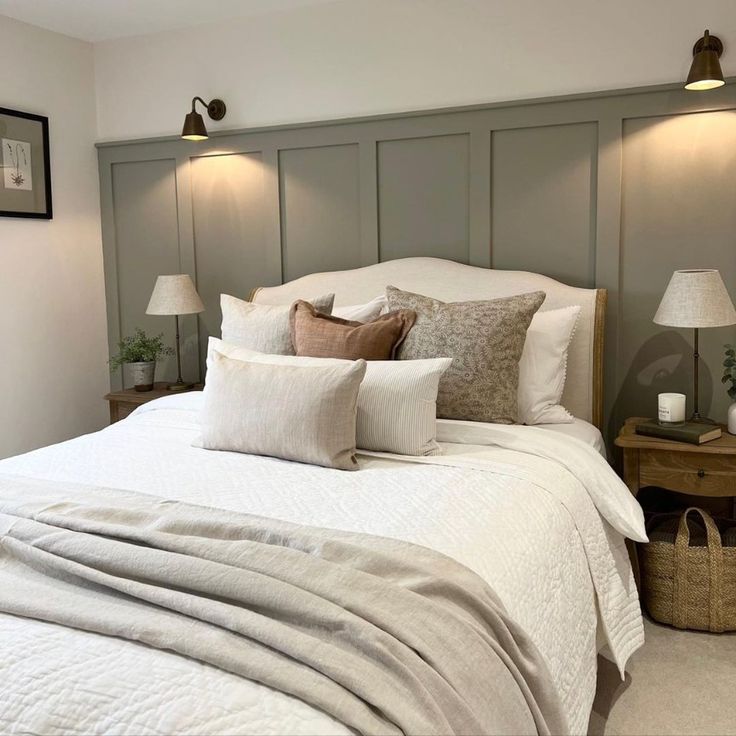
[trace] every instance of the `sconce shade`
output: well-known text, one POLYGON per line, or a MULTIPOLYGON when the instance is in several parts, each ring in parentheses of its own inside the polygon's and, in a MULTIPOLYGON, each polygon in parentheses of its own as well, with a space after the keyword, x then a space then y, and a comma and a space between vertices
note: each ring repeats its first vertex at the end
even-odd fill
POLYGON ((721 40, 714 36, 710 36, 709 31, 706 30, 703 37, 696 43, 693 52, 693 59, 685 86, 686 90, 706 90, 723 86, 725 83, 719 60, 723 50, 721 40))
POLYGON ((685 328, 701 328, 726 326, 736 324, 736 311, 718 270, 712 269, 694 269, 674 271, 653 321, 659 325, 685 328))
POLYGON ((208 138, 207 130, 202 117, 198 112, 192 111, 186 115, 184 124, 181 136, 183 139, 197 141, 204 140, 208 138))
POLYGON ((162 275, 157 278, 146 312, 150 315, 177 315, 194 314, 203 312, 205 308, 188 273, 187 274, 162 275))

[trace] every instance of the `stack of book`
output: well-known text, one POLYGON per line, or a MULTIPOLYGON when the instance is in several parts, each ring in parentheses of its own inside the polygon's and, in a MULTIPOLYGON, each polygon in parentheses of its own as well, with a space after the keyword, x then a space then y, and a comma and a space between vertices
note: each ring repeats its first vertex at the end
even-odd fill
POLYGON ((719 438, 722 434, 721 428, 717 425, 694 422, 687 422, 678 426, 661 425, 656 421, 652 420, 637 425, 636 430, 637 434, 699 445, 719 438))

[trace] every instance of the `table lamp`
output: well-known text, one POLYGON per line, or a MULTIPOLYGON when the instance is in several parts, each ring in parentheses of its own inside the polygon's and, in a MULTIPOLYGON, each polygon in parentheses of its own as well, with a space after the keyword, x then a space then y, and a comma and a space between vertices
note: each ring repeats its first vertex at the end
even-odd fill
POLYGON ((698 396, 699 382, 699 328, 728 326, 736 323, 736 311, 718 270, 712 269, 693 269, 674 271, 653 321, 658 325, 694 329, 693 357, 694 361, 694 410, 690 421, 707 423, 712 420, 700 417, 698 396))
POLYGON ((203 312, 205 308, 199 296, 189 275, 185 274, 161 275, 157 278, 146 312, 149 315, 174 315, 176 324, 176 352, 178 376, 177 381, 166 388, 172 391, 179 391, 191 388, 193 384, 184 382, 181 373, 180 337, 179 328, 179 315, 194 314, 203 312))

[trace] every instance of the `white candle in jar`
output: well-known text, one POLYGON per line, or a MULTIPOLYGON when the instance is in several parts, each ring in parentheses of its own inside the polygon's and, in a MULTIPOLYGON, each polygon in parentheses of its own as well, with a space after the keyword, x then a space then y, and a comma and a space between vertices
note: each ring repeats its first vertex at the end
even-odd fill
POLYGON ((661 424, 679 424, 684 423, 685 419, 686 405, 686 395, 679 393, 660 393, 658 396, 658 419, 661 424))

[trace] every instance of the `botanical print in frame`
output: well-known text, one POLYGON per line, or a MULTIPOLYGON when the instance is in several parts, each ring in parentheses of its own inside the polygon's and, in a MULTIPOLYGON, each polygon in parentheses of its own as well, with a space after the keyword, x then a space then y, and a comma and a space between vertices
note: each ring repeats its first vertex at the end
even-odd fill
POLYGON ((10 189, 32 191, 31 142, 3 138, 1 140, 3 153, 4 187, 10 189))
POLYGON ((48 117, 8 109, 0 108, 0 164, 4 172, 0 180, 0 216, 50 219, 52 214, 49 144, 48 117))

